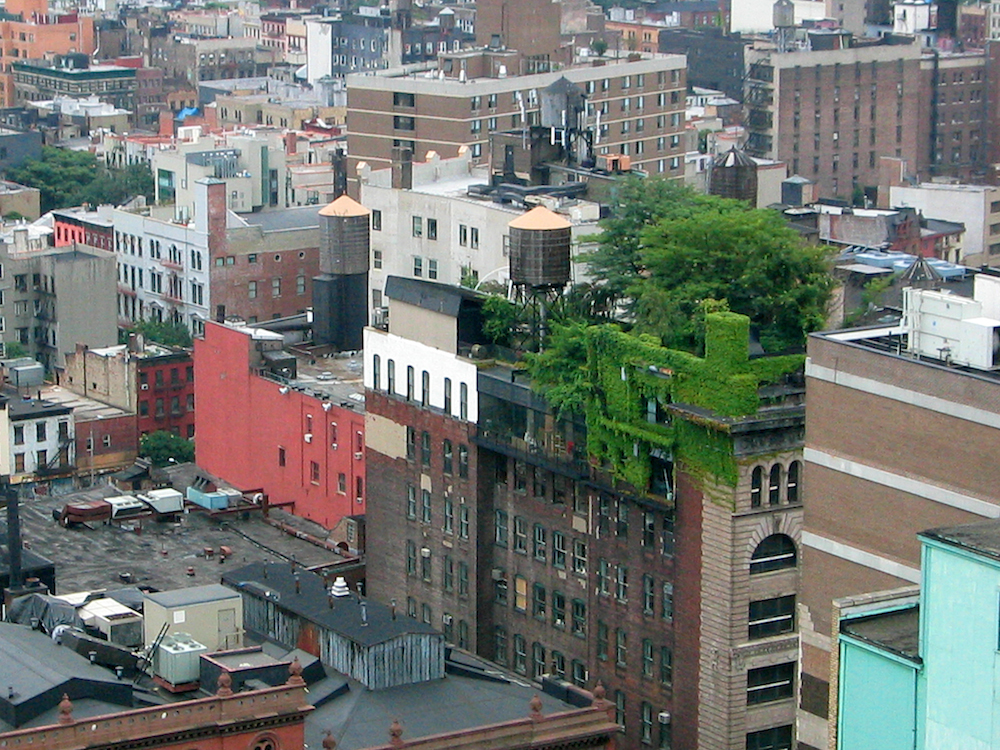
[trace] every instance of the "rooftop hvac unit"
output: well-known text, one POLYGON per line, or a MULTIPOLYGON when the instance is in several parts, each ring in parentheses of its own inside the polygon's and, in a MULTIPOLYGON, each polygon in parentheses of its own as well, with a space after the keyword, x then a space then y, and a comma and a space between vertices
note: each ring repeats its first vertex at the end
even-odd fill
POLYGON ((160 644, 154 657, 155 661, 154 670, 155 674, 171 685, 182 685, 198 681, 200 670, 200 655, 208 651, 207 647, 196 641, 188 633, 175 633, 166 636, 160 644))

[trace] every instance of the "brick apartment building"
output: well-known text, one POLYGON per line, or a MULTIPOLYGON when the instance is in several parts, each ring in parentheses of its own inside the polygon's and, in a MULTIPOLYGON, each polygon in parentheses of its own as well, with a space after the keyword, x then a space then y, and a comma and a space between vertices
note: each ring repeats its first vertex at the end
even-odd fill
MULTIPOLYGON (((368 515, 368 581, 372 595, 383 601, 393 599, 410 614, 443 629, 448 640, 536 680, 546 675, 578 686, 601 679, 625 729, 622 747, 790 748, 793 743, 798 639, 794 632, 801 512, 802 387, 787 383, 766 388, 770 406, 737 419, 666 396, 673 388, 672 354, 655 347, 626 355, 613 335, 600 347, 636 367, 611 367, 600 387, 628 389, 631 405, 589 420, 555 414, 518 369, 468 358, 477 342, 478 297, 468 290, 398 277, 388 280, 390 331, 365 329, 366 440, 371 502, 368 515), (613 434, 628 435, 628 449, 610 459, 636 482, 617 480, 597 458, 588 463, 588 447, 602 446, 613 434), (696 435, 713 435, 711 453, 730 466, 726 479, 699 464, 696 435), (654 436, 677 421, 693 430, 670 451, 654 436)), ((713 353, 740 371, 756 371, 738 345, 734 351, 713 353)))
POLYGON ((78 344, 75 352, 66 355, 66 365, 59 384, 85 397, 92 398, 128 411, 136 416, 136 432, 138 437, 161 429, 186 438, 193 438, 195 434, 195 408, 194 367, 190 350, 143 342, 141 335, 131 334, 129 344, 93 349, 78 344))
POLYGON ((486 161, 491 133, 540 123, 541 91, 563 77, 582 88, 586 96, 588 124, 600 132, 595 147, 596 155, 619 154, 630 156, 632 168, 679 178, 683 175, 683 135, 686 85, 684 57, 677 55, 647 57, 634 60, 599 60, 588 66, 569 67, 556 72, 513 75, 520 56, 510 49, 458 51, 440 55, 437 67, 387 70, 371 75, 348 76, 348 150, 352 192, 356 190, 357 165, 364 161, 377 170, 391 165, 393 148, 408 148, 419 161, 431 150, 445 158, 454 157, 462 146, 470 148, 475 161, 486 161))
POLYGON ((837 654, 838 613, 831 603, 837 599, 919 583, 921 562, 917 532, 928 528, 963 524, 1000 514, 995 488, 1000 480, 995 457, 1000 389, 989 332, 1000 326, 1000 296, 997 278, 977 275, 974 298, 907 289, 902 324, 812 335, 809 342, 805 462, 806 484, 802 594, 798 614, 801 627, 802 666, 798 730, 799 748, 836 748, 837 654))
POLYGON ((314 366, 282 351, 282 335, 261 329, 227 326, 209 321, 203 337, 195 340, 196 399, 199 411, 198 465, 245 491, 261 489, 273 504, 284 504, 292 512, 332 529, 343 517, 364 513, 366 496, 364 448, 365 404, 360 392, 360 364, 353 374, 349 362, 338 368, 339 360, 324 360, 314 366))
POLYGON ((822 197, 851 198, 855 187, 872 188, 880 184, 880 156, 904 159, 911 171, 922 179, 945 174, 965 180, 985 172, 991 119, 988 112, 987 56, 984 52, 954 53, 931 52, 914 43, 849 47, 843 49, 781 52, 760 44, 746 50, 747 78, 745 101, 748 109, 747 126, 751 134, 746 148, 754 155, 786 162, 792 172, 817 182, 822 197))

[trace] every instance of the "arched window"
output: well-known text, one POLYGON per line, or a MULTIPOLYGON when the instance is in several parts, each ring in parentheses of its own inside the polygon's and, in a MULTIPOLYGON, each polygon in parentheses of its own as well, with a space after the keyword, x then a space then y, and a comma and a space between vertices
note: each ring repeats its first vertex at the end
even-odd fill
POLYGON ((373 390, 380 390, 381 372, 381 360, 380 355, 376 354, 373 357, 373 366, 372 370, 373 374, 373 390))
POLYGON ((763 471, 760 466, 754 468, 752 473, 751 496, 751 508, 759 508, 761 505, 761 495, 762 491, 763 471))
POLYGON ((774 534, 767 537, 757 546, 752 555, 750 565, 750 575, 782 569, 793 568, 797 565, 797 551, 794 541, 785 534, 774 534))
POLYGON ((799 503, 801 500, 800 488, 801 480, 801 463, 798 461, 794 461, 789 466, 786 479, 786 502, 790 504, 799 503))
POLYGON ((778 505, 780 501, 781 471, 781 464, 776 464, 770 469, 769 482, 769 504, 773 506, 778 505))

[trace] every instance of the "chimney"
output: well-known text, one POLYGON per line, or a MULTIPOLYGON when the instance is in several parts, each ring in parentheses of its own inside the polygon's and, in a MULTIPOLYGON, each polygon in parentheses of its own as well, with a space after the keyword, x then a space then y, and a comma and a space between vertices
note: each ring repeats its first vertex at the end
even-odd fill
POLYGON ((400 147, 393 147, 392 152, 392 176, 391 187, 395 189, 403 189, 408 190, 412 189, 412 171, 413 153, 411 149, 400 147))
POLYGON ((14 252, 19 253, 27 252, 29 248, 28 243, 28 229, 26 225, 19 225, 13 230, 14 252))
POLYGON ((195 181, 194 227, 196 232, 207 235, 207 242, 210 259, 227 253, 228 246, 227 239, 227 186, 224 181, 213 178, 203 178, 195 181))
POLYGON ((293 131, 285 132, 284 140, 285 142, 285 152, 289 155, 297 153, 297 133, 293 131))

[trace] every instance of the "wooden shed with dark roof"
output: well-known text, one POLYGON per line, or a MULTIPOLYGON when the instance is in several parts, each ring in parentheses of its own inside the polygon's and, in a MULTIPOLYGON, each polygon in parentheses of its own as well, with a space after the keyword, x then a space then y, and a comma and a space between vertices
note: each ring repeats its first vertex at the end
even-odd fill
POLYGON ((221 582, 243 596, 244 628, 290 648, 297 648, 319 657, 324 664, 374 690, 435 680, 445 677, 445 647, 443 635, 428 625, 353 593, 337 597, 330 593, 323 578, 309 571, 286 564, 255 563, 226 573, 221 582))

